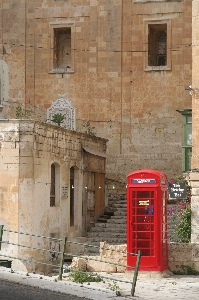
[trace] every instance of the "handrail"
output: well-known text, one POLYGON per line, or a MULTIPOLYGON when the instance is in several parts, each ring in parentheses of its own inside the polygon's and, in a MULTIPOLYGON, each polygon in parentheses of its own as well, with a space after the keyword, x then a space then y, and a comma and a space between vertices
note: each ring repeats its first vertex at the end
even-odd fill
MULTIPOLYGON (((129 268, 134 271, 133 281, 128 281, 100 275, 103 278, 107 279, 131 284, 131 295, 134 296, 137 279, 141 256, 141 251, 138 251, 138 253, 133 253, 121 250, 116 250, 116 249, 100 247, 95 245, 84 243, 75 242, 68 240, 66 236, 61 239, 53 238, 45 236, 33 234, 3 229, 4 225, 0 225, 0 251, 2 244, 6 244, 13 245, 19 247, 23 247, 29 249, 43 251, 53 253, 57 253, 60 257, 60 261, 59 265, 38 261, 31 259, 0 254, 0 256, 19 260, 48 266, 52 266, 59 269, 58 280, 62 280, 63 271, 64 267, 64 256, 77 257, 86 259, 118 266, 129 268), (88 256, 78 255, 71 253, 65 252, 66 248, 66 243, 73 244, 83 245, 84 247, 88 247, 99 248, 103 250, 113 251, 120 253, 131 254, 137 256, 136 265, 134 266, 128 266, 124 264, 120 264, 112 261, 101 260, 88 256), (37 237, 45 239, 50 239, 56 241, 62 242, 61 251, 51 250, 29 246, 22 244, 13 243, 9 241, 2 241, 3 232, 8 232, 15 233, 19 235, 22 234, 30 236, 37 237)), ((81 271, 77 272, 86 273, 81 271)))

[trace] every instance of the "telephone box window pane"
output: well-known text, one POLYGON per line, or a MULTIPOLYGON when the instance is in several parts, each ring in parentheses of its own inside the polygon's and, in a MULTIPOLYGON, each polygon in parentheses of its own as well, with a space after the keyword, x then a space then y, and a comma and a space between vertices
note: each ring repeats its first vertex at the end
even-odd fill
POLYGON ((137 198, 150 198, 150 191, 140 191, 138 192, 137 193, 137 198))
POLYGON ((145 256, 151 256, 150 253, 150 249, 148 250, 142 250, 142 255, 145 256))

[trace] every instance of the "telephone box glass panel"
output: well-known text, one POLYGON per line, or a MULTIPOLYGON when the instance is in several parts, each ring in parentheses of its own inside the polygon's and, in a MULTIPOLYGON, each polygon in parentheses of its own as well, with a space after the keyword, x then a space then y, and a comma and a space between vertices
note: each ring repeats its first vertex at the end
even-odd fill
POLYGON ((132 247, 132 251, 136 253, 141 250, 143 256, 154 256, 154 245, 155 241, 154 228, 154 191, 133 191, 132 194, 132 247))

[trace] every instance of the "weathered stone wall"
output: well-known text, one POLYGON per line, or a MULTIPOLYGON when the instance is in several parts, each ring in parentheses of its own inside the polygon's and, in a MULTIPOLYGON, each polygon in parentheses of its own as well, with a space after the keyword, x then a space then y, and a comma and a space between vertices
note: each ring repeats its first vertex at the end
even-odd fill
MULTIPOLYGON (((101 242, 100 245, 99 256, 91 256, 83 258, 74 258, 71 265, 71 269, 78 269, 83 271, 87 270, 93 272, 107 272, 118 273, 126 271, 126 244, 122 245, 110 245, 105 242, 101 242)), ((168 260, 169 270, 174 272, 178 271, 182 272, 186 272, 187 269, 195 271, 199 271, 199 248, 198 244, 192 243, 168 243, 168 260)), ((149 277, 151 272, 144 272, 149 274, 149 277)))
POLYGON ((107 178, 123 183, 123 190, 125 187, 126 175, 133 170, 145 168, 158 169, 165 172, 169 177, 181 171, 182 117, 175 110, 191 107, 191 97, 185 89, 191 84, 191 0, 176 1, 134 1, 110 0, 105 2, 101 0, 64 1, 40 0, 36 1, 8 0, 2 6, 0 24, 3 24, 1 40, 4 51, 0 54, 9 71, 7 78, 7 95, 4 99, 2 117, 15 117, 15 109, 19 102, 33 111, 32 116, 38 119, 46 120, 46 111, 57 98, 57 94, 64 94, 76 109, 77 123, 77 130, 83 130, 84 123, 89 121, 97 136, 108 138, 107 178), (169 22, 168 38, 169 42, 168 53, 170 57, 169 69, 165 70, 146 70, 145 66, 146 50, 146 25, 149 20, 161 21, 165 20, 169 22), (72 70, 65 72, 53 72, 53 29, 61 26, 71 27, 71 48, 72 70))
MULTIPOLYGON (((21 232, 59 238, 66 236, 70 239, 82 236, 82 201, 84 187, 83 182, 84 167, 83 164, 83 148, 89 149, 105 156, 106 148, 106 140, 100 138, 88 136, 84 134, 68 130, 55 126, 43 123, 30 121, 6 120, 0 120, 0 139, 1 145, 0 152, 1 162, 0 167, 1 189, 1 197, 0 224, 4 224, 5 229, 15 230, 21 232), (58 203, 52 207, 50 205, 50 192, 51 176, 50 172, 52 163, 56 163, 60 166, 59 187, 58 185, 59 195, 58 203), (70 167, 75 166, 77 174, 76 177, 74 207, 75 214, 74 219, 74 226, 70 226, 70 167), (68 195, 62 194, 62 187, 68 187, 68 195)), ((39 248, 43 247, 49 249, 55 248, 59 251, 60 245, 54 241, 48 241, 23 235, 15 235, 16 241, 22 244, 39 248)), ((15 251, 25 258, 44 259, 43 254, 22 248, 15 251)), ((3 253, 9 252, 9 247, 5 247, 3 253)), ((30 263, 29 268, 33 267, 30 263)))

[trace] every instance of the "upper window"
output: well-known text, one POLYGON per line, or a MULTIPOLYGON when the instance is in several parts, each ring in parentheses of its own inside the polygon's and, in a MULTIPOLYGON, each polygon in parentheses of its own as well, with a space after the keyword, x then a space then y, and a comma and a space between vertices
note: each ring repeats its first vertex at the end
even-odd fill
POLYGON ((56 22, 50 23, 50 27, 51 51, 50 72, 51 73, 70 73, 74 71, 74 52, 71 50, 74 49, 74 24, 72 23, 56 22))
POLYGON ((151 66, 166 66, 167 62, 167 49, 166 45, 167 35, 167 24, 161 24, 156 25, 152 24, 151 26, 149 23, 148 34, 148 65, 151 66))
POLYGON ((53 69, 61 69, 66 70, 66 71, 71 69, 71 28, 56 28, 58 29, 54 29, 54 54, 53 69))
POLYGON ((145 62, 145 69, 146 71, 155 70, 170 70, 171 63, 170 60, 170 53, 168 49, 170 49, 171 48, 167 45, 170 44, 170 22, 167 20, 162 20, 160 21, 145 21, 146 23, 146 28, 145 43, 146 47, 145 62))

